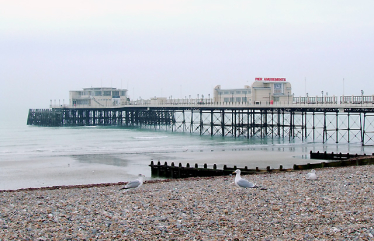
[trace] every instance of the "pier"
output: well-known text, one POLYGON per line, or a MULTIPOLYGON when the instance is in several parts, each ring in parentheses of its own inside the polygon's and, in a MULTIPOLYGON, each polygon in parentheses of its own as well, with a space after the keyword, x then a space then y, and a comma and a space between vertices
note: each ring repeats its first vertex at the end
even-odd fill
POLYGON ((186 104, 170 105, 130 105, 117 107, 85 108, 64 107, 47 109, 30 109, 27 122, 28 125, 47 126, 110 126, 143 128, 176 132, 184 132, 204 135, 240 138, 282 138, 291 142, 296 140, 327 143, 325 142, 342 143, 359 142, 363 145, 374 145, 374 105, 316 105, 260 106, 232 105, 202 104, 186 104))

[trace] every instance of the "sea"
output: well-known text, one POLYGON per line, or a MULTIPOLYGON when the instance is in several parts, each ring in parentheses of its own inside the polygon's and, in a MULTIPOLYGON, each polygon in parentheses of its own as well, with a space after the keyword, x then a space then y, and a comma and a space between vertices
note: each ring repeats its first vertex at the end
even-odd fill
POLYGON ((264 169, 268 166, 278 169, 281 164, 284 168, 290 168, 295 164, 303 164, 321 161, 309 159, 309 152, 314 151, 359 154, 365 153, 370 154, 374 152, 373 146, 362 146, 360 142, 348 143, 324 143, 317 141, 282 138, 240 138, 216 136, 201 136, 196 134, 147 129, 97 126, 91 127, 50 127, 28 126, 25 117, 8 120, 1 120, 0 125, 0 190, 9 190, 55 186, 108 183, 124 182, 134 179, 139 174, 144 174, 148 180, 156 178, 151 176, 151 170, 149 166, 151 161, 165 163, 186 164, 202 166, 206 163, 209 167, 216 163, 219 169, 222 165, 253 168, 259 167, 264 169))

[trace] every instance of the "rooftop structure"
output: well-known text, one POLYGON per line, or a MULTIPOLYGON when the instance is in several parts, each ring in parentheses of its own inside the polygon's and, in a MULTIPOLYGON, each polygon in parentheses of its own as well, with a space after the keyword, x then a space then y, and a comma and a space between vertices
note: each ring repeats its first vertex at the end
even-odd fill
POLYGON ((234 103, 257 104, 271 104, 275 102, 279 102, 286 103, 291 101, 292 104, 293 97, 291 85, 290 83, 286 81, 286 78, 255 78, 255 82, 251 86, 245 85, 244 88, 232 89, 221 89, 221 85, 217 85, 214 90, 213 99, 214 102, 223 103, 234 103))
POLYGON ((92 87, 90 88, 83 88, 83 90, 77 91, 69 91, 69 105, 73 107, 107 107, 123 105, 127 104, 128 100, 127 95, 127 89, 118 89, 110 87, 92 87))

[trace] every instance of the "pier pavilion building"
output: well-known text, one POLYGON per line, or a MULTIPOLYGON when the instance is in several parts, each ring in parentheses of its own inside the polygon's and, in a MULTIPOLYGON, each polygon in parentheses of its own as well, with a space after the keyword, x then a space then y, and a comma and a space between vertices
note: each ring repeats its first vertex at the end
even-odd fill
POLYGON ((69 91, 69 105, 73 107, 107 107, 118 106, 127 104, 129 100, 127 97, 127 89, 119 89, 108 87, 98 87, 96 88, 83 88, 83 90, 75 91, 69 91))
POLYGON ((279 102, 283 103, 292 102, 293 98, 292 88, 290 83, 286 81, 286 78, 255 78, 255 82, 251 86, 245 85, 244 88, 230 89, 221 89, 221 85, 218 85, 214 88, 213 99, 214 102, 223 103, 237 103, 260 104, 271 104, 275 102, 279 102))

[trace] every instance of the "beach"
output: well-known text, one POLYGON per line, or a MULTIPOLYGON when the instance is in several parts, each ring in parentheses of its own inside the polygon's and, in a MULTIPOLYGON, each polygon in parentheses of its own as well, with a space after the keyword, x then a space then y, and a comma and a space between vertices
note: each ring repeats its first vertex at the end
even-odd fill
POLYGON ((45 240, 66 239, 81 240, 86 239, 105 240, 229 240, 371 240, 374 236, 374 205, 373 196, 374 166, 355 166, 353 167, 316 169, 318 180, 308 180, 304 177, 309 171, 298 171, 249 175, 242 177, 255 183, 262 188, 240 189, 234 185, 234 176, 223 176, 219 177, 157 180, 148 180, 139 189, 127 191, 119 190, 125 183, 79 186, 64 186, 49 188, 2 191, 0 195, 0 236, 2 240, 17 239, 45 240))

